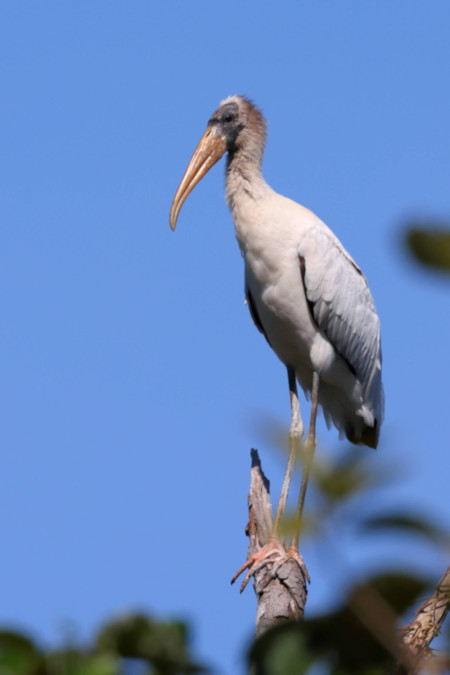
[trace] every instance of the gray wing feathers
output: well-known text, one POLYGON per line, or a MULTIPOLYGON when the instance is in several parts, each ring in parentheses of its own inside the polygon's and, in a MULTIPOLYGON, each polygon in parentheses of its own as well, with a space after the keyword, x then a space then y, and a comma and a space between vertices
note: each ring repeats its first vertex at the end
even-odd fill
POLYGON ((370 403, 377 419, 381 423, 383 400, 381 380, 381 361, 380 326, 373 299, 364 276, 361 271, 333 234, 326 228, 319 230, 317 228, 303 235, 298 254, 302 258, 303 276, 306 294, 315 320, 319 328, 349 365, 360 382, 366 403, 370 403))

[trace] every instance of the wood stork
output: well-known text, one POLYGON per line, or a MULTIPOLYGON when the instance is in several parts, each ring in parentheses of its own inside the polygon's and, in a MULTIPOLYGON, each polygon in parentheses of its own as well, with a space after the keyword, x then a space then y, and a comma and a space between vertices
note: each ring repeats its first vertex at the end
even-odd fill
POLYGON ((236 235, 245 263, 245 296, 254 322, 287 369, 291 404, 290 450, 272 534, 266 546, 248 560, 231 581, 248 568, 241 591, 256 570, 268 562, 275 562, 277 567, 287 556, 297 559, 307 579, 308 574, 298 550, 301 517, 315 446, 315 427, 317 407, 321 406, 327 423, 333 422, 337 429, 353 443, 376 447, 383 417, 384 397, 381 376, 381 353, 379 320, 367 282, 360 269, 330 229, 308 209, 272 190, 262 176, 261 169, 266 136, 266 126, 262 112, 244 96, 235 95, 224 100, 213 114, 178 187, 170 210, 170 225, 174 231, 180 210, 188 194, 215 163, 227 152, 226 173, 226 199, 232 214, 236 235), (287 551, 279 539, 279 528, 284 511, 297 453, 304 433, 297 393, 297 380, 307 396, 311 392, 311 411, 309 431, 304 447, 304 466, 297 511, 298 526, 287 551))

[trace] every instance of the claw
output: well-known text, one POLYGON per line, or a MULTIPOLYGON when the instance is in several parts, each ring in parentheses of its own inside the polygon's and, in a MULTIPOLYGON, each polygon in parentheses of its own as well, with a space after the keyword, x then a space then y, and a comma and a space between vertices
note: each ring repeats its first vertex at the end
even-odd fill
POLYGON ((247 573, 240 587, 240 593, 242 593, 253 575, 266 565, 273 562, 283 560, 286 556, 286 552, 281 543, 274 539, 272 541, 270 538, 266 545, 264 546, 250 557, 241 567, 232 578, 231 583, 232 585, 240 575, 247 569, 248 569, 247 573))
POLYGON ((241 567, 236 573, 231 580, 232 585, 240 575, 247 569, 247 572, 240 588, 240 593, 242 593, 250 580, 257 572, 269 563, 273 563, 273 567, 270 573, 269 580, 277 575, 278 570, 287 560, 292 559, 298 564, 305 579, 310 583, 310 577, 303 558, 298 552, 296 548, 291 547, 286 551, 278 540, 269 540, 267 544, 251 556, 241 567))

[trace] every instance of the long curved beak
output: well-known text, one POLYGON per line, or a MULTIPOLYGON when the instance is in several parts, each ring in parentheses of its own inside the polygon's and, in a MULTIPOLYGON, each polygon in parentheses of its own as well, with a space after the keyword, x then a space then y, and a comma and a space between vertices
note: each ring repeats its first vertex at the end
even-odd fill
POLYGON ((177 219, 182 206, 185 200, 189 194, 201 179, 218 160, 222 157, 226 150, 226 141, 215 126, 209 126, 203 135, 190 161, 177 190, 172 203, 169 217, 171 229, 175 230, 177 219))

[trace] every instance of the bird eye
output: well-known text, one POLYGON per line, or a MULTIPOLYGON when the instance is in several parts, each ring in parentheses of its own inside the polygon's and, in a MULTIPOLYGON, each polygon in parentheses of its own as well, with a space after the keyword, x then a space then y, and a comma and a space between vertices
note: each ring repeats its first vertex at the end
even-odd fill
POLYGON ((224 122, 229 123, 233 121, 234 121, 235 117, 233 114, 229 113, 224 116, 224 122))

